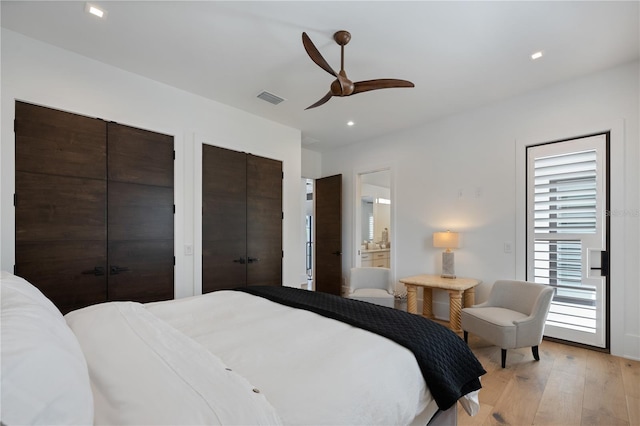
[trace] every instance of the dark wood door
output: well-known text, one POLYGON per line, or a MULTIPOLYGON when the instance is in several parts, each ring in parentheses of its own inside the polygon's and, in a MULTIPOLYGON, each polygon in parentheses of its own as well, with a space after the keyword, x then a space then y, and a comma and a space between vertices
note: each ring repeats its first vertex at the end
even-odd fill
POLYGON ((342 176, 336 175, 316 180, 315 192, 316 252, 315 269, 316 291, 339 295, 341 294, 342 280, 342 228, 341 224, 342 176))
POLYGON ((246 237, 247 207, 246 186, 247 188, 246 153, 239 152, 203 144, 202 189, 202 292, 206 293, 216 290, 233 288, 247 285, 246 257, 247 247, 246 237))
POLYGON ((203 210, 202 214, 203 276, 203 293, 249 285, 282 285, 282 162, 213 146, 203 145, 203 210))
POLYGON ((108 123, 108 272, 109 276, 108 295, 109 300, 134 300, 140 302, 148 302, 174 298, 174 193, 173 186, 174 154, 173 137, 115 123, 108 123))
POLYGON ((64 313, 77 308, 107 300, 107 270, 106 222, 107 204, 106 159, 106 123, 103 121, 16 101, 15 124, 16 153, 15 157, 16 173, 15 181, 16 189, 16 254, 15 273, 33 283, 64 313))
POLYGON ((16 274, 25 278, 41 289, 63 313, 92 304, 113 300, 133 300, 143 302, 174 298, 173 216, 173 137, 16 101, 16 274))
POLYGON ((282 162, 253 155, 247 155, 247 285, 259 285, 282 286, 282 223, 283 219, 282 204, 282 162))

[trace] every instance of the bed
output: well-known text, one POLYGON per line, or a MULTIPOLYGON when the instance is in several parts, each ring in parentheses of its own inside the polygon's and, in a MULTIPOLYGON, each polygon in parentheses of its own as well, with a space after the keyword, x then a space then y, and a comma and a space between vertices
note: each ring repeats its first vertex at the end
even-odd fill
MULTIPOLYGON (((434 364, 443 364, 444 377, 459 376, 466 382, 443 395, 438 383, 427 386, 430 366, 409 348, 369 330, 370 317, 362 327, 352 325, 357 318, 343 313, 355 303, 371 315, 369 303, 356 301, 291 288, 228 290, 171 301, 142 304, 131 302, 110 302, 73 311, 63 317, 51 302, 27 281, 2 271, 2 362, 1 419, 3 424, 241 424, 245 425, 272 424, 448 424, 456 422, 456 399, 471 416, 478 411, 479 378, 485 371, 469 350, 439 358, 434 364), (338 307, 330 313, 323 312, 328 301, 338 307), (274 301, 282 295, 293 295, 293 301, 274 301)), ((376 306, 373 310, 382 312, 380 324, 396 320, 397 310, 376 306)), ((437 340, 461 339, 453 333, 437 329, 437 340)), ((420 317, 401 312, 403 318, 420 317)))

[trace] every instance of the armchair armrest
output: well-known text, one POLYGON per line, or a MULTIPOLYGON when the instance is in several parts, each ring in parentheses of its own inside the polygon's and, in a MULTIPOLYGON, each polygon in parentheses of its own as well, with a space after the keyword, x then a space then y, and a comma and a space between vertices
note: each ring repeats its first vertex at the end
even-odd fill
POLYGON ((533 346, 540 344, 543 334, 545 317, 538 315, 532 315, 518 320, 514 320, 513 323, 517 328, 516 335, 516 347, 533 346))

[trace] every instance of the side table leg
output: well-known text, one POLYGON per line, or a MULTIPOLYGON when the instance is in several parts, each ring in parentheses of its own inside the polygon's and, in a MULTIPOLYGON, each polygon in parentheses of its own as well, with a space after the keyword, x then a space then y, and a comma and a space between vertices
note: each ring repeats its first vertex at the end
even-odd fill
POLYGON ((464 291, 464 303, 463 307, 469 307, 475 304, 475 290, 473 287, 464 291))
POLYGON ((407 312, 415 314, 417 314, 417 306, 416 287, 412 285, 405 284, 407 289, 407 312))
POLYGON ((457 333, 461 332, 461 320, 462 298, 462 291, 456 290, 449 290, 450 306, 450 329, 457 333))
POLYGON ((430 319, 434 319, 433 308, 433 297, 431 288, 423 287, 423 316, 424 316, 430 319))

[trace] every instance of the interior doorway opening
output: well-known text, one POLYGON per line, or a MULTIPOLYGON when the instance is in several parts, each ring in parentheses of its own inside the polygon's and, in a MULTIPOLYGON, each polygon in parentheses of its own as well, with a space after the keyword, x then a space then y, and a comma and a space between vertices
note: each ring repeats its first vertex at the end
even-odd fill
POLYGON ((356 201, 356 257, 353 265, 361 267, 380 267, 391 268, 391 253, 392 249, 391 236, 393 231, 391 224, 392 199, 391 192, 391 173, 389 169, 360 173, 358 177, 358 193, 356 201))
POLYGON ((305 254, 305 264, 306 282, 302 284, 303 289, 314 290, 314 235, 314 205, 313 201, 314 197, 314 193, 315 181, 312 179, 303 178, 304 194, 304 198, 303 202, 304 206, 304 223, 305 229, 304 233, 305 237, 305 242, 304 246, 305 254))

